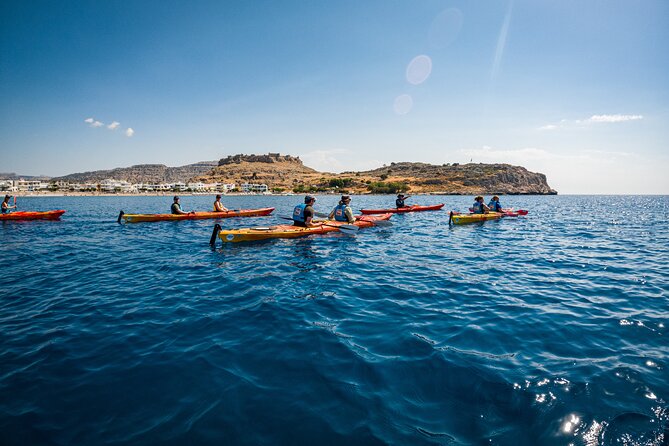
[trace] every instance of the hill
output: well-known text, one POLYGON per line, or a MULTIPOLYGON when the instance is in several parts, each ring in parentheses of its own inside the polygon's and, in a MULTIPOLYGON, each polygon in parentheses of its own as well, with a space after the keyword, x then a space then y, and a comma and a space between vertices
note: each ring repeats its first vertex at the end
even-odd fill
POLYGON ((218 165, 209 172, 194 179, 203 182, 265 183, 275 191, 311 192, 344 191, 352 193, 394 193, 399 191, 417 193, 474 194, 556 194, 556 191, 549 187, 545 175, 528 171, 523 167, 504 164, 445 164, 440 166, 423 163, 402 162, 367 171, 336 174, 319 172, 304 165, 298 157, 270 153, 266 155, 235 155, 219 160, 218 165))
POLYGON ((110 170, 103 170, 71 174, 65 176, 53 178, 52 181, 65 181, 79 183, 96 182, 110 178, 127 181, 133 183, 169 183, 181 181, 185 182, 192 178, 209 172, 217 165, 217 161, 204 161, 193 164, 177 167, 170 167, 160 164, 147 164, 137 165, 125 168, 117 168, 110 170))

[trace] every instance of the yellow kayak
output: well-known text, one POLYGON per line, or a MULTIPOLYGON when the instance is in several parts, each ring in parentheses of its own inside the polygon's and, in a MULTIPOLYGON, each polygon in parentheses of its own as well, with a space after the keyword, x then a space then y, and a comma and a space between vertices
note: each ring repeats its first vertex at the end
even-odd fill
POLYGON ((376 222, 388 220, 392 214, 385 214, 377 216, 362 216, 352 224, 346 224, 345 222, 331 221, 322 221, 318 226, 312 227, 302 227, 291 225, 280 225, 264 227, 255 227, 238 229, 222 230, 218 231, 215 229, 210 244, 214 244, 216 234, 223 242, 230 243, 245 242, 263 240, 277 238, 293 238, 316 234, 322 234, 330 232, 339 231, 347 233, 354 233, 357 229, 367 227, 374 226, 376 222))
POLYGON ((462 214, 451 212, 449 216, 449 224, 453 224, 457 225, 480 222, 490 220, 498 219, 504 216, 504 213, 491 212, 483 214, 462 214))

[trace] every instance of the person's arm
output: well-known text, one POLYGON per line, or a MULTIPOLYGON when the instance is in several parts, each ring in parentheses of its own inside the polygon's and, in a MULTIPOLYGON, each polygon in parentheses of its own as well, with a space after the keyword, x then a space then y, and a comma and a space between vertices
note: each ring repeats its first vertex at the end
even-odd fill
POLYGON ((304 215, 305 217, 305 225, 308 227, 319 226, 313 222, 314 213, 313 209, 305 209, 304 215))
POLYGON ((334 208, 330 213, 328 217, 329 220, 333 220, 334 219, 335 211, 336 208, 334 208))
POLYGON ((351 223, 355 222, 355 218, 354 218, 352 210, 350 206, 347 206, 344 212, 346 216, 348 222, 351 223))

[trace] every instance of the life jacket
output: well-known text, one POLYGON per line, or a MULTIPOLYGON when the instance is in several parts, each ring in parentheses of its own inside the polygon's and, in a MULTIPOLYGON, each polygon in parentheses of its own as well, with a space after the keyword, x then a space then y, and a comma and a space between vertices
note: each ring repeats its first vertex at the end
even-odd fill
POLYGON ((295 222, 304 223, 305 223, 305 219, 304 212, 305 208, 309 205, 305 204, 301 204, 296 206, 295 206, 292 217, 295 222))
POLYGON ((9 207, 8 203, 3 201, 2 203, 1 210, 2 214, 8 213, 9 209, 7 208, 9 207))
POLYGON ((484 213, 483 205, 477 201, 472 205, 473 213, 482 214, 484 213))
POLYGON ((339 205, 335 207, 334 214, 335 221, 348 222, 348 219, 345 213, 345 210, 347 206, 346 204, 339 204, 339 205))
POLYGON ((500 212, 502 209, 502 207, 498 201, 490 200, 488 206, 492 211, 496 212, 500 212))
POLYGON ((399 208, 406 207, 405 203, 403 199, 396 199, 396 207, 399 208))
POLYGON ((173 203, 171 207, 171 213, 174 214, 180 214, 181 208, 179 204, 177 203, 173 203))

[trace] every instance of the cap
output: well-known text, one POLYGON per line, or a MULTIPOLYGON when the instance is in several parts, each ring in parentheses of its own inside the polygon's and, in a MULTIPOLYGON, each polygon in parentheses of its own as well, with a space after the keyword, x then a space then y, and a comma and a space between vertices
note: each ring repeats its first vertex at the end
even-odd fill
POLYGON ((398 194, 397 196, 398 198, 402 198, 406 196, 403 194, 398 194))
POLYGON ((342 195, 341 197, 341 201, 346 201, 351 199, 352 198, 348 195, 342 195))
POLYGON ((178 200, 179 198, 179 196, 174 196, 174 201, 178 200))
POLYGON ((496 195, 492 197, 494 201, 495 200, 499 200, 499 197, 496 195))
POLYGON ((479 195, 480 196, 476 196, 475 199, 476 200, 483 199, 483 197, 479 195))
POLYGON ((306 195, 304 200, 306 204, 307 203, 308 203, 315 200, 315 197, 314 197, 310 195, 306 195))

